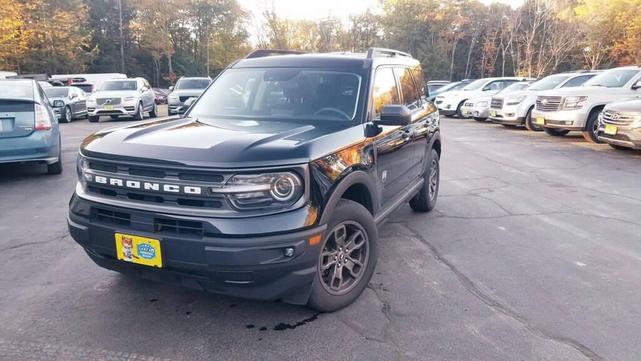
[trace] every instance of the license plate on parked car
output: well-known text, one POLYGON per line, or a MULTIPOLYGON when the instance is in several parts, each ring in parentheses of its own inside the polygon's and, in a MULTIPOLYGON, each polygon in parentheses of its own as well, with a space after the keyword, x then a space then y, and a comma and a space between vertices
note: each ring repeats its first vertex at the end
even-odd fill
POLYGON ((536 123, 538 125, 545 125, 545 119, 542 117, 538 117, 537 116, 535 124, 536 123))
POLYGON ((127 234, 115 233, 115 239, 117 255, 118 260, 154 267, 162 268, 162 256, 160 243, 159 239, 155 239, 127 234))
POLYGON ((610 135, 616 135, 618 130, 618 127, 610 124, 606 124, 604 129, 604 133, 610 135))
POLYGON ((109 105, 104 105, 104 109, 107 110, 113 110, 113 105, 107 104, 109 105))

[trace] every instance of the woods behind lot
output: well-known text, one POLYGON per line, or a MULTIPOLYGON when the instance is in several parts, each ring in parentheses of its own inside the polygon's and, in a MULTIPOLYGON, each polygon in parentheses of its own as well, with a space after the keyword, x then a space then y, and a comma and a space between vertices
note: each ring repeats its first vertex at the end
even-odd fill
POLYGON ((590 69, 641 63, 641 0, 526 0, 518 9, 502 4, 484 5, 476 0, 382 0, 379 7, 346 19, 331 17, 320 20, 290 20, 278 15, 269 1, 263 2, 258 16, 254 16, 234 0, 93 0, 3 0, 0 9, 0 69, 31 73, 125 72, 131 76, 145 76, 155 85, 165 85, 182 75, 214 75, 227 64, 256 47, 264 47, 313 51, 361 51, 373 45, 389 47, 410 52, 421 61, 431 79, 477 78, 495 75, 515 75, 536 77, 565 70, 590 69))

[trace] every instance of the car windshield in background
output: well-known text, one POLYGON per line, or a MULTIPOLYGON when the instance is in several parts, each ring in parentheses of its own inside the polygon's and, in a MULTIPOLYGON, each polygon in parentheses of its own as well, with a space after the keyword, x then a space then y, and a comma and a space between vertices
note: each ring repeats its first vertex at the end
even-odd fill
POLYGON ((561 83, 566 80, 571 76, 569 75, 552 75, 535 82, 527 90, 534 90, 539 91, 553 89, 561 83))
POLYGON ((612 88, 622 87, 636 75, 639 74, 639 70, 633 69, 612 69, 597 75, 592 78, 583 84, 586 86, 598 86, 612 88))
POLYGON ((24 82, 4 81, 0 81, 0 98, 9 99, 30 99, 32 100, 34 96, 33 91, 33 87, 31 83, 24 82))
POLYGON ((137 88, 137 82, 135 81, 108 81, 103 84, 103 85, 101 89, 103 91, 121 91, 136 90, 137 88))
POLYGON ((177 82, 175 89, 203 89, 207 87, 210 83, 210 79, 182 79, 177 82))
POLYGON ((245 69, 231 69, 224 72, 202 96, 189 113, 192 117, 231 117, 289 119, 314 119, 351 121, 356 117, 361 81, 361 76, 355 73, 293 68, 247 68, 245 69))
POLYGON ((480 80, 476 80, 470 83, 463 88, 463 90, 475 90, 479 89, 487 83, 489 81, 486 79, 478 79, 480 80))
POLYGON ((508 86, 499 92, 500 93, 504 93, 522 90, 528 87, 531 83, 527 82, 517 82, 508 86))
POLYGON ((68 88, 64 87, 51 87, 53 88, 48 88, 44 89, 45 94, 46 93, 47 97, 52 98, 66 97, 68 94, 68 88))

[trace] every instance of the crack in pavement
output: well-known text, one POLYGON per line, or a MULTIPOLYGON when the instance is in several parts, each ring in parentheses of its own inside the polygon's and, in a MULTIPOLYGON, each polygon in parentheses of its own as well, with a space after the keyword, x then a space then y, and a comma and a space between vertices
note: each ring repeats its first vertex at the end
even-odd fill
POLYGON ((588 359, 592 361, 603 361, 605 359, 587 346, 576 340, 569 337, 557 334, 551 332, 540 328, 531 323, 526 317, 495 299, 490 295, 481 290, 473 281, 440 253, 436 247, 429 242, 418 232, 408 224, 404 223, 407 229, 412 233, 415 238, 426 246, 430 251, 435 259, 453 272, 463 287, 470 293, 493 310, 510 318, 522 325, 527 330, 531 333, 542 338, 560 343, 575 349, 588 359))
POLYGON ((4 252, 6 251, 13 250, 25 247, 36 245, 40 245, 53 242, 60 241, 69 236, 69 232, 64 232, 64 234, 57 236, 56 236, 52 239, 47 240, 43 241, 29 241, 6 247, 0 249, 0 252, 4 252))

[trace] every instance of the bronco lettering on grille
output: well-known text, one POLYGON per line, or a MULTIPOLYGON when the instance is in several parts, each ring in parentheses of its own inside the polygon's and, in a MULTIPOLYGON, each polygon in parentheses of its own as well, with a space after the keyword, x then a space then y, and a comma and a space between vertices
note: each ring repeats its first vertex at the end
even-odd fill
POLYGON ((94 176, 93 179, 95 183, 117 187, 141 190, 153 191, 171 193, 181 193, 193 195, 201 195, 203 192, 202 187, 196 186, 188 186, 172 184, 167 184, 133 180, 129 180, 118 178, 114 178, 102 176, 94 176))

